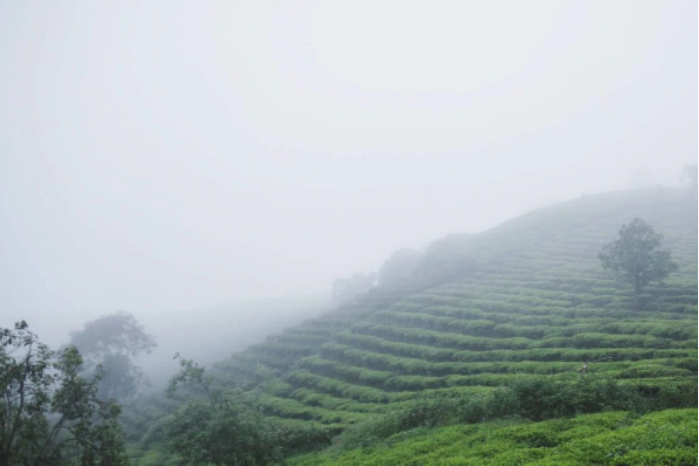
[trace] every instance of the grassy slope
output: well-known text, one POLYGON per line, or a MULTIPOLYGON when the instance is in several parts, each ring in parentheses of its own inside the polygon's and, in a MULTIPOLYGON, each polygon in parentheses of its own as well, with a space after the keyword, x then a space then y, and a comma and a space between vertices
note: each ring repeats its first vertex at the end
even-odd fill
POLYGON ((652 385, 674 377, 695 377, 697 352, 697 204, 683 192, 667 189, 636 192, 621 192, 587 197, 543 209, 513 220, 487 232, 464 239, 463 247, 480 261, 477 276, 420 292, 394 296, 376 293, 383 301, 375 300, 306 322, 245 351, 220 365, 220 370, 234 379, 254 376, 259 363, 274 368, 281 377, 267 382, 265 403, 269 414, 287 419, 312 420, 338 428, 432 391, 481 392, 541 373, 563 379, 576 376, 584 359, 592 359, 591 372, 612 376, 629 383, 652 385), (629 294, 600 269, 596 256, 602 246, 614 238, 621 224, 629 221, 639 215, 665 235, 665 245, 682 268, 663 285, 649 288, 645 311, 631 313, 629 294))
MULTIPOLYGON (((519 380, 544 375, 556 380, 575 380, 584 360, 592 360, 590 372, 619 379, 622 383, 651 386, 678 379, 697 379, 697 204, 684 191, 667 189, 612 193, 586 197, 530 213, 481 234, 464 237, 462 247, 480 263, 477 275, 426 290, 376 290, 363 300, 293 327, 218 364, 217 371, 222 378, 262 389, 262 401, 267 414, 290 423, 315 422, 336 433, 348 425, 411 403, 415 399, 438 393, 476 394, 488 392, 519 380), (601 270, 595 254, 616 236, 620 226, 639 215, 665 236, 665 244, 681 268, 662 285, 649 288, 644 311, 637 313, 630 312, 630 295, 601 270)), ((445 455, 443 464, 462 464, 460 457, 445 455)), ((329 460, 329 456, 306 459, 309 465, 329 460)), ((437 435, 460 432, 456 426, 437 435)))
POLYGON ((570 419, 559 419, 536 423, 494 422, 480 424, 453 426, 435 430, 419 429, 392 437, 384 444, 375 448, 346 452, 330 450, 324 453, 297 457, 289 464, 298 466, 323 464, 334 465, 474 465, 512 466, 524 464, 545 466, 602 465, 684 465, 697 464, 697 409, 681 409, 652 413, 636 419, 625 412, 610 412, 580 416, 570 419))

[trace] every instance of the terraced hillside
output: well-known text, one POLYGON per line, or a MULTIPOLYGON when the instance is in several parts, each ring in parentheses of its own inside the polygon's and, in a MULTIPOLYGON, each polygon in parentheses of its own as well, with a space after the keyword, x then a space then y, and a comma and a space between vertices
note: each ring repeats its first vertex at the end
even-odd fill
POLYGON ((483 233, 463 237, 459 247, 477 261, 476 272, 455 281, 424 289, 376 289, 363 299, 287 330, 219 364, 216 370, 222 378, 262 389, 261 403, 268 415, 291 422, 314 421, 337 433, 349 425, 433 395, 451 393, 469 397, 545 375, 552 381, 578 381, 583 362, 590 360, 588 373, 611 377, 623 385, 632 385, 648 391, 672 381, 697 379, 697 202, 686 191, 660 188, 656 190, 611 193, 585 197, 532 212, 483 233), (681 268, 663 284, 648 287, 641 312, 633 312, 630 293, 602 270, 596 254, 617 235, 620 226, 638 215, 665 236, 664 245, 681 268))
POLYGON ((395 436, 383 448, 357 449, 348 452, 332 451, 293 458, 291 464, 299 466, 314 466, 319 464, 356 466, 363 465, 445 465, 480 466, 489 465, 576 466, 589 464, 604 465, 697 465, 697 409, 671 409, 638 417, 622 412, 608 412, 584 415, 573 418, 551 420, 537 423, 526 423, 514 421, 503 421, 454 426, 433 430, 419 429, 395 436))

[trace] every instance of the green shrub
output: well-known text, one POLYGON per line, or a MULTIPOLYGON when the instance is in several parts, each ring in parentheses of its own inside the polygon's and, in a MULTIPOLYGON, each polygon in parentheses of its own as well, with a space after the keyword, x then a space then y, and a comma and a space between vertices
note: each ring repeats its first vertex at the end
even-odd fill
POLYGON ((348 428, 341 436, 341 444, 347 448, 372 445, 397 433, 419 427, 430 427, 461 423, 471 424, 495 419, 518 418, 535 421, 608 411, 633 411, 644 412, 671 408, 696 406, 697 382, 685 381, 644 390, 640 390, 636 387, 619 385, 615 380, 591 376, 584 376, 572 383, 553 381, 544 377, 522 379, 515 382, 509 387, 495 390, 492 394, 467 397, 437 397, 433 399, 418 400, 405 409, 371 417, 348 428))

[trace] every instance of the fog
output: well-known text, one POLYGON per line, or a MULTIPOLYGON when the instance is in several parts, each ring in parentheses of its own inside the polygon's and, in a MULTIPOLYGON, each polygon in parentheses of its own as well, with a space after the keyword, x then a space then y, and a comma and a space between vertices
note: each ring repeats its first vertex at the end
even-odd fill
POLYGON ((258 298, 327 293, 334 278, 376 270, 392 250, 416 246, 453 232, 478 232, 532 209, 585 194, 644 185, 677 185, 681 167, 697 158, 697 2, 691 0, 374 2, 266 1, 0 1, 0 327, 23 318, 49 329, 75 324, 121 308, 150 323, 191 309, 258 298))

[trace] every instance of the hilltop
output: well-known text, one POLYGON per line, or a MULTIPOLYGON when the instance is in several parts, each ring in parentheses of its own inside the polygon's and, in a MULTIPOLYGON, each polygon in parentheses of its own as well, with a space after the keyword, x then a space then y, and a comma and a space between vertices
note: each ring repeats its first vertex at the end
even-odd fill
MULTIPOLYGON (((685 407, 696 394, 697 360, 697 202, 686 190, 660 188, 651 190, 615 192, 584 197, 531 212, 480 234, 450 237, 448 244, 454 254, 470 258, 470 267, 461 274, 376 288, 354 301, 274 335, 216 365, 213 372, 225 383, 259 391, 259 406, 269 417, 290 425, 315 425, 332 436, 347 431, 343 438, 346 442, 361 429, 376 429, 390 413, 413 409, 429 399, 459 399, 458 409, 463 410, 463 400, 484 400, 508 386, 517 398, 528 384, 554 384, 581 387, 581 364, 590 360, 588 379, 602 381, 618 392, 608 400, 612 409, 629 410, 621 395, 638 394, 647 411, 669 407, 685 407), (640 312, 631 311, 631 294, 601 269, 596 254, 634 217, 642 217, 664 236, 664 245, 680 268, 664 282, 648 287, 640 312)), ((436 420, 383 430, 370 444, 412 427, 444 424, 436 420)), ((607 409, 590 402, 587 407, 577 404, 562 416, 607 409)), ((632 419, 622 426, 617 423, 608 429, 635 429, 632 419)), ((557 415, 541 413, 524 419, 543 420, 557 415)), ((313 456, 304 460, 313 465, 330 458, 313 456)), ((411 439, 403 437, 384 446, 403 445, 411 439)), ((461 430, 434 433, 440 438, 461 430)), ((143 448, 158 444, 152 436, 143 448)), ((473 419, 489 420, 486 413, 473 419)), ((378 458, 366 464, 382 464, 378 458)))

